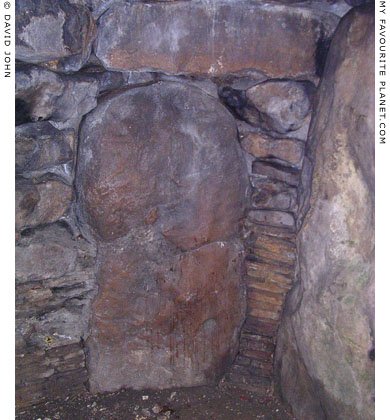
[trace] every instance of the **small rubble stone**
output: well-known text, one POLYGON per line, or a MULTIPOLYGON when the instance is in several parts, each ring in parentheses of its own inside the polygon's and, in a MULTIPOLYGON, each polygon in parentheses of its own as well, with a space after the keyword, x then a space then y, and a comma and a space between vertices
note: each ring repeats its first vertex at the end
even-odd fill
POLYGON ((158 404, 155 404, 152 408, 153 413, 157 414, 161 412, 162 409, 161 408, 158 404))
POLYGON ((152 417, 152 415, 150 411, 148 411, 150 410, 145 408, 141 410, 142 415, 148 418, 152 417))
POLYGON ((294 218, 290 213, 286 212, 277 211, 259 210, 250 211, 248 216, 252 221, 260 223, 269 224, 275 226, 282 226, 291 228, 295 226, 295 222, 294 218))
POLYGON ((269 132, 273 132, 282 134, 299 129, 302 125, 311 108, 311 98, 314 85, 304 82, 268 80, 247 90, 246 94, 249 99, 259 111, 262 118, 262 128, 269 132))
POLYGON ((171 393, 169 397, 169 401, 173 401, 175 398, 177 394, 177 392, 175 391, 171 393))
POLYGON ((31 65, 24 65, 17 68, 15 77, 16 91, 16 101, 21 100, 27 104, 28 120, 32 121, 51 120, 55 122, 63 122, 70 121, 70 125, 75 120, 79 120, 84 115, 96 107, 98 94, 100 85, 98 80, 82 74, 73 75, 71 76, 58 74, 40 67, 31 65))
POLYGON ((52 223, 61 218, 69 208, 72 198, 72 188, 58 180, 51 180, 36 184, 29 180, 17 180, 16 185, 16 230, 19 232, 26 228, 30 228, 45 224, 52 223))
POLYGON ((18 174, 25 172, 42 170, 50 167, 67 163, 73 158, 73 150, 75 139, 73 130, 62 131, 58 130, 48 122, 39 122, 35 123, 31 123, 18 126, 15 130, 16 138, 16 150, 15 154, 16 172, 18 174))
POLYGON ((282 210, 289 210, 293 212, 297 212, 297 188, 290 186, 283 182, 276 181, 253 176, 251 178, 251 182, 255 189, 252 195, 251 200, 252 206, 258 208, 282 210))
POLYGON ((254 161, 252 167, 253 173, 265 177, 286 183, 287 184, 296 187, 299 185, 300 176, 300 172, 298 169, 291 167, 287 167, 280 164, 267 162, 268 161, 254 161))
POLYGON ((241 140, 242 147, 249 153, 258 158, 274 158, 279 159, 295 166, 299 166, 302 160, 304 149, 304 142, 293 140, 267 138, 263 135, 255 133, 250 133, 241 140))

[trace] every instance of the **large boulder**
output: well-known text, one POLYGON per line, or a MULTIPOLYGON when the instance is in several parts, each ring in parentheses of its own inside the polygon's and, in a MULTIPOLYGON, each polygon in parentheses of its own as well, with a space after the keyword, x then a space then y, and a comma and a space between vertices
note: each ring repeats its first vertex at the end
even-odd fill
POLYGON ((96 33, 96 27, 91 15, 86 7, 69 3, 67 0, 56 1, 46 0, 18 0, 15 5, 16 13, 16 59, 31 63, 43 63, 54 70, 67 71, 78 71, 88 59, 91 51, 92 42, 96 33))
POLYGON ((255 70, 273 78, 313 78, 316 72, 316 49, 331 37, 339 18, 330 13, 298 6, 291 6, 279 4, 241 1, 234 2, 228 1, 179 1, 149 3, 138 2, 128 3, 115 3, 100 17, 95 51, 96 55, 107 69, 125 70, 144 69, 160 70, 170 73, 190 73, 207 74, 212 76, 249 70, 255 70))
POLYGON ((79 204, 81 215, 93 229, 96 237, 103 241, 110 241, 126 235, 132 227, 154 225, 161 233, 182 250, 192 249, 213 241, 229 237, 237 233, 238 222, 243 213, 245 191, 247 184, 246 171, 238 141, 234 119, 220 103, 199 89, 176 83, 161 82, 150 86, 127 90, 121 93, 107 96, 94 111, 87 116, 81 128, 80 145, 76 185, 80 199, 79 204))
POLYGON ((292 407, 295 414, 308 420, 336 419, 370 420, 374 417, 374 185, 374 8, 355 8, 343 18, 332 42, 323 79, 320 86, 309 138, 309 151, 305 165, 315 160, 310 201, 310 208, 298 237, 300 280, 288 298, 279 334, 276 355, 276 373, 282 395, 292 407))
POLYGON ((237 239, 239 223, 245 207, 248 185, 245 162, 240 149, 234 119, 219 101, 197 88, 171 82, 160 82, 149 86, 129 89, 106 96, 85 119, 81 128, 76 183, 78 201, 76 210, 85 235, 93 237, 98 243, 99 250, 97 273, 100 288, 94 307, 90 336, 87 343, 90 386, 93 391, 115 390, 123 387, 144 388, 200 385, 214 382, 234 358, 237 350, 239 332, 245 313, 245 302, 241 279, 243 248, 237 239))

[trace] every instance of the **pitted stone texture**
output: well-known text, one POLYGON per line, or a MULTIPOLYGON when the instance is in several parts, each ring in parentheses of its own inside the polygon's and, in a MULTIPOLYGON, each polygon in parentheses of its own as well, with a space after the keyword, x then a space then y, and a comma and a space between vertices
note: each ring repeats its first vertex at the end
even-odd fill
POLYGON ((374 418, 374 363, 371 357, 375 338, 374 309, 374 109, 374 7, 353 9, 343 19, 332 41, 324 74, 320 87, 309 138, 310 154, 315 153, 315 160, 310 208, 298 237, 298 250, 300 270, 300 282, 288 297, 284 316, 278 337, 276 356, 276 370, 281 392, 298 417, 314 419, 345 419, 370 420, 374 418))
POLYGON ((237 241, 215 242, 183 254, 165 256, 156 247, 167 247, 166 240, 155 240, 148 245, 132 237, 131 245, 119 247, 108 244, 101 246, 98 274, 100 285, 99 295, 95 302, 91 336, 88 341, 90 387, 93 392, 112 391, 125 387, 137 388, 167 388, 177 386, 192 386, 214 383, 233 360, 237 352, 239 329, 242 324, 245 312, 245 297, 240 283, 243 248, 237 241))
POLYGON ((76 187, 79 194, 79 211, 99 240, 110 241, 126 235, 132 227, 152 225, 180 249, 187 250, 237 234, 238 220, 242 217, 248 181, 241 150, 238 143, 235 123, 231 115, 218 101, 196 88, 174 83, 162 82, 146 87, 131 89, 106 98, 86 118, 81 129, 76 187))
POLYGON ((87 8, 79 5, 72 5, 66 0, 55 2, 48 0, 19 0, 16 4, 16 59, 31 63, 42 63, 54 70, 65 71, 78 71, 88 59, 91 50, 91 46, 96 34, 96 27, 91 15, 87 8))
POLYGON ((314 87, 312 84, 302 82, 271 80, 262 83, 251 88, 247 92, 247 96, 259 111, 262 119, 261 127, 270 132, 281 134, 297 130, 303 125, 305 118, 309 113, 311 108, 311 92, 314 87))
POLYGON ((142 69, 153 69, 171 73, 197 73, 215 75, 238 72, 242 70, 257 70, 272 78, 294 78, 298 77, 313 78, 316 72, 315 55, 318 42, 331 36, 338 21, 337 17, 332 14, 303 7, 257 3, 242 1, 235 2, 223 1, 212 2, 194 1, 180 1, 172 3, 160 2, 149 4, 138 2, 127 4, 114 4, 99 20, 98 35, 96 43, 96 55, 107 69, 125 70, 142 69))

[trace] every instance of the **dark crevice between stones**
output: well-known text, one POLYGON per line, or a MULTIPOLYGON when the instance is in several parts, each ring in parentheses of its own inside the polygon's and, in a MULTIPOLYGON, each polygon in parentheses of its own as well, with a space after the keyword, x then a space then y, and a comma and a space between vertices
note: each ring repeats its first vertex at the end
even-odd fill
POLYGON ((225 105, 235 118, 246 122, 251 125, 258 126, 262 121, 261 115, 255 107, 250 103, 246 97, 245 92, 238 90, 232 88, 227 86, 218 88, 218 94, 219 98, 223 105, 225 105))
POLYGON ((331 41, 331 38, 326 38, 322 32, 317 42, 317 44, 315 54, 315 59, 316 75, 321 78, 324 71, 326 60, 330 45, 331 41))
POLYGON ((22 99, 18 98, 16 98, 15 103, 15 125, 17 126, 28 123, 34 122, 31 117, 31 105, 22 99))

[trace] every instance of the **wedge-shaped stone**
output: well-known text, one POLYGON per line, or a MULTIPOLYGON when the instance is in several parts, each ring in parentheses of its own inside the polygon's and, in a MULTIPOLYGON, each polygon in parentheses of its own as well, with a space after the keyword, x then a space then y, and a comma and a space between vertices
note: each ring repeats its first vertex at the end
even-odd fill
POLYGON ((296 247, 294 243, 268 235, 263 235, 259 234, 256 239, 252 242, 253 246, 263 249, 265 249, 273 253, 278 253, 295 254, 296 250, 296 247))
POLYGON ((200 73, 212 75, 237 72, 248 69, 260 71, 269 77, 278 78, 313 77, 316 71, 315 58, 318 43, 326 40, 334 31, 338 18, 329 13, 311 10, 307 8, 249 2, 218 1, 214 2, 194 1, 180 1, 172 3, 157 3, 147 4, 140 2, 114 5, 100 18, 96 46, 96 55, 108 69, 126 70, 141 69, 158 69, 171 73, 200 73))
POLYGON ((266 209, 285 210, 296 212, 297 208, 297 188, 287 185, 283 182, 279 182, 274 180, 265 179, 260 177, 252 177, 251 182, 255 189, 254 193, 252 194, 251 201, 252 206, 256 208, 266 209))
POLYGON ((260 335, 259 336, 271 339, 275 339, 275 337, 279 324, 277 321, 269 320, 262 320, 252 316, 248 315, 247 317, 242 331, 260 335))
POLYGON ((253 359, 261 361, 271 361, 272 359, 272 355, 273 351, 265 351, 258 349, 243 349, 243 350, 239 352, 244 356, 253 359))
POLYGON ((291 265, 295 264, 296 258, 296 248, 294 244, 288 241, 280 240, 280 239, 265 235, 259 235, 256 239, 256 235, 252 235, 247 239, 246 244, 248 248, 248 253, 251 254, 256 255, 265 259, 280 262, 291 265))

